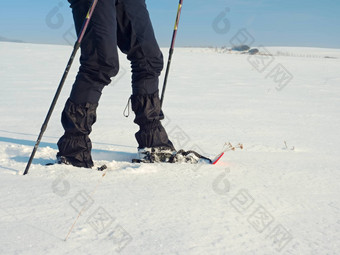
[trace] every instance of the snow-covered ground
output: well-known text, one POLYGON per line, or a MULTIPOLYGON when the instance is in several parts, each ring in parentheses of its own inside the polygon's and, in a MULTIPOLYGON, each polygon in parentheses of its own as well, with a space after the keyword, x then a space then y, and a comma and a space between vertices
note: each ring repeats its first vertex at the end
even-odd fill
POLYGON ((340 50, 304 48, 267 48, 274 56, 256 56, 218 53, 211 49, 182 48, 175 51, 163 108, 168 118, 163 122, 177 148, 196 149, 213 158, 220 150, 225 142, 243 143, 245 149, 227 153, 217 165, 159 164, 133 164, 129 162, 135 155, 137 145, 134 137, 137 127, 133 122, 133 114, 127 119, 122 114, 131 91, 129 64, 121 54, 121 73, 104 91, 98 111, 98 120, 91 135, 93 143, 93 157, 97 165, 106 164, 108 168, 105 175, 99 171, 56 165, 48 167, 44 164, 53 160, 57 151, 56 142, 63 132, 60 122, 60 114, 69 92, 78 68, 78 61, 74 64, 28 175, 22 174, 72 49, 67 46, 2 43, 0 45, 0 117, 0 254, 232 254, 236 255, 261 254, 340 254, 340 248, 340 134, 340 50), (77 217, 79 210, 83 210, 68 239, 64 240, 77 217), (277 56, 277 52, 285 52, 287 56, 277 56))

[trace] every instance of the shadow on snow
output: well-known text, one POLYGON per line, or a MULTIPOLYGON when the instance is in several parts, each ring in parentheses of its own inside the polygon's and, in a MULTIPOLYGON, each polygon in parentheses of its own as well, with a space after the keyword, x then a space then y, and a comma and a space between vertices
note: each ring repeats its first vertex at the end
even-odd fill
MULTIPOLYGON (((136 153, 125 152, 121 151, 114 151, 98 149, 92 149, 92 155, 94 160, 119 161, 127 162, 131 162, 132 159, 136 157, 136 153)), ((28 140, 22 139, 17 139, 5 137, 0 137, 0 142, 12 143, 27 146, 31 146, 33 150, 35 143, 35 141, 28 140)), ((49 159, 43 158, 36 158, 33 160, 33 164, 38 164, 45 165, 50 162, 54 160, 50 158, 49 159)), ((40 142, 39 148, 49 147, 56 150, 59 149, 55 143, 40 142)), ((29 156, 17 156, 10 158, 17 162, 24 163, 28 162, 29 156)), ((135 148, 131 146, 126 146, 121 145, 119 146, 124 147, 135 148)))

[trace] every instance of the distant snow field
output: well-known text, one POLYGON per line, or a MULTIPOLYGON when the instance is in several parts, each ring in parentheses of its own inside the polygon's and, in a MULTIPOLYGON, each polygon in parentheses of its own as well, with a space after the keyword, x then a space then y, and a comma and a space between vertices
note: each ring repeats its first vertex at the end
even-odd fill
MULTIPOLYGON (((129 162, 136 156, 137 144, 133 134, 139 129, 133 122, 133 112, 125 119, 123 112, 131 92, 129 63, 124 55, 120 55, 121 65, 120 74, 104 89, 98 110, 98 118, 91 135, 93 143, 93 156, 96 166, 105 164, 109 167, 105 172, 60 165, 44 166, 54 160, 57 152, 56 142, 63 132, 60 122, 60 115, 80 64, 75 61, 28 175, 22 175, 72 49, 67 46, 23 44, 0 42, 0 116, 0 254, 134 254, 231 254, 235 255, 310 254, 340 254, 340 248, 340 134, 340 49, 273 47, 266 48, 271 54, 263 55, 227 54, 212 49, 182 48, 175 49, 163 108, 166 118, 163 123, 177 149, 194 149, 210 157, 219 153, 224 143, 243 144, 245 149, 228 152, 217 165, 161 164, 134 164, 129 162), (66 241, 64 241, 76 219, 75 224, 66 241)), ((165 60, 168 49, 163 49, 165 60)))

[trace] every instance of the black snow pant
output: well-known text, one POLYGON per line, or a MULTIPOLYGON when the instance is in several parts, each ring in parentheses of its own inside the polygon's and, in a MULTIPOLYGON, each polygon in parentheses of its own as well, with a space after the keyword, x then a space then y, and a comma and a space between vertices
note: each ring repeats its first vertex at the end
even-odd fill
MULTIPOLYGON (((119 71, 119 63, 117 45, 131 63, 132 75, 132 94, 131 98, 132 108, 136 115, 134 122, 140 126, 140 130, 135 134, 139 148, 164 146, 174 148, 169 140, 166 132, 161 124, 160 120, 164 118, 161 111, 158 90, 158 80, 163 67, 163 57, 156 40, 145 2, 145 0, 99 0, 95 9, 81 45, 80 67, 69 98, 62 113, 62 123, 66 133, 58 141, 59 152, 57 156, 64 156, 74 165, 86 167, 92 167, 91 148, 91 142, 88 136, 96 119, 96 109, 103 89, 119 71)), ((67 0, 70 2, 77 34, 79 34, 92 0, 67 0)))

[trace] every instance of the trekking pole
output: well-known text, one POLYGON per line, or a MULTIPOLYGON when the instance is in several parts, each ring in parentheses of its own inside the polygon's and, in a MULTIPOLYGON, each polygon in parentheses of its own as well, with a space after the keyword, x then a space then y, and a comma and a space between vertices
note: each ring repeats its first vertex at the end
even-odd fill
POLYGON ((86 31, 94 10, 98 0, 93 0, 85 19, 82 27, 78 36, 78 38, 75 44, 70 58, 68 62, 65 70, 56 92, 44 122, 41 128, 41 130, 37 140, 30 157, 24 172, 23 175, 26 175, 28 172, 36 152, 38 148, 43 135, 46 129, 51 116, 56 104, 64 84, 72 64, 75 56, 77 52, 80 47, 82 40, 86 31))
POLYGON ((179 0, 178 10, 177 13, 175 25, 173 33, 172 40, 169 52, 169 56, 166 70, 163 87, 162 90, 160 103, 161 109, 163 103, 165 91, 167 83, 168 75, 170 70, 170 66, 172 58, 173 53, 174 51, 175 41, 177 33, 178 26, 180 18, 183 1, 184 0, 179 0))

